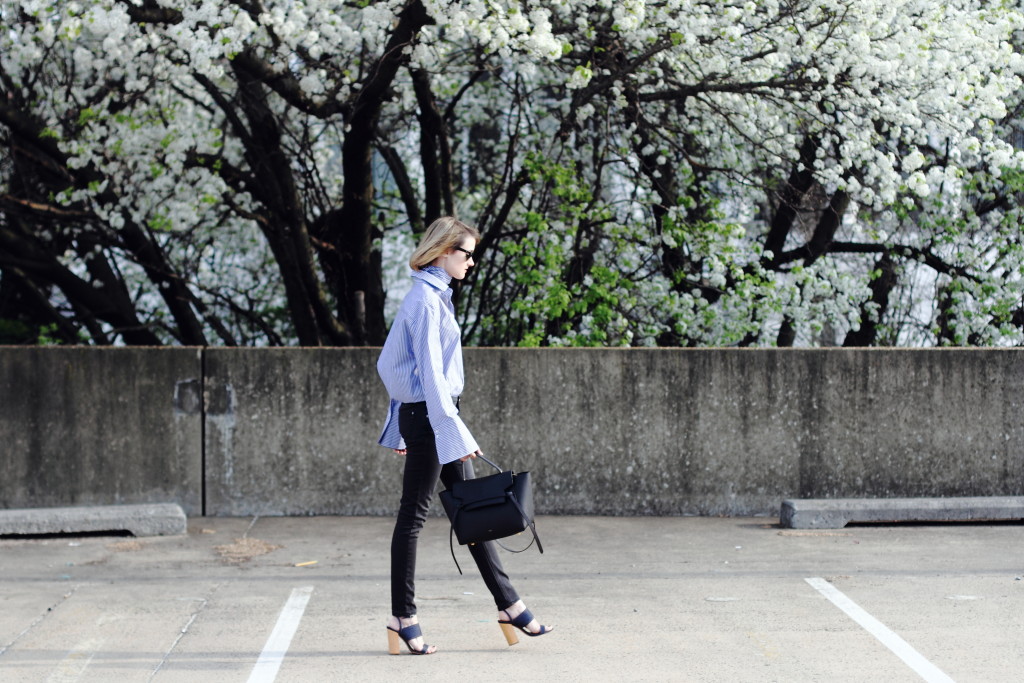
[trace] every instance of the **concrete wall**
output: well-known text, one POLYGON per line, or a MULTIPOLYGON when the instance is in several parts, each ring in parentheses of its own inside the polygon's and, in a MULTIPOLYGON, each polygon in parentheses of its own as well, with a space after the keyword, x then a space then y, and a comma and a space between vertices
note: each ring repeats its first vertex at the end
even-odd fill
POLYGON ((201 351, 197 349, 23 348, 9 347, 0 350, 0 508, 100 505, 125 503, 178 502, 188 515, 202 510, 202 456, 201 351))
POLYGON ((470 378, 464 415, 484 447, 520 468, 538 471, 540 507, 574 513, 623 514, 776 514, 784 497, 843 497, 1021 495, 1024 485, 1024 351, 931 350, 480 350, 466 352, 470 378))
MULTIPOLYGON (((638 514, 776 514, 784 497, 1024 495, 1024 350, 467 349, 463 416, 485 451, 507 467, 534 472, 536 504, 541 513, 638 514)), ((0 484, 0 507, 117 502, 181 502, 190 514, 198 513, 205 482, 205 512, 210 515, 391 514, 400 490, 401 458, 375 445, 388 400, 374 372, 378 349, 216 349, 198 350, 0 349, 0 440, 5 478, 0 484), (200 382, 205 403, 196 400, 200 382)))
POLYGON ((393 512, 400 473, 398 456, 375 445, 389 403, 374 369, 379 349, 312 349, 211 349, 206 351, 206 410, 207 515, 387 514, 393 512))

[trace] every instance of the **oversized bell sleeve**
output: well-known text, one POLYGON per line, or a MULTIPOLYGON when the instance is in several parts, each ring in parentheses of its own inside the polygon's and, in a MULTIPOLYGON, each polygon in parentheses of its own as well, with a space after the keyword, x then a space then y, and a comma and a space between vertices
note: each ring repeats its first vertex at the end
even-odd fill
MULTIPOLYGON (((440 333, 442 312, 439 300, 431 305, 426 305, 412 323, 413 351, 425 396, 429 420, 434 432, 439 464, 447 464, 479 450, 479 446, 459 415, 453 399, 450 385, 445 375, 440 333)), ((461 349, 458 350, 458 358, 453 361, 461 363, 461 349)))

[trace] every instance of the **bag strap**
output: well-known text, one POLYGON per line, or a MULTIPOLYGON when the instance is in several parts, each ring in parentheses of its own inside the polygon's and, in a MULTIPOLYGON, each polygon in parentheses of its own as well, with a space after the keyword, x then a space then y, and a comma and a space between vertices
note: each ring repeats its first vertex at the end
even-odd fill
POLYGON ((524 552, 530 548, 536 542, 540 553, 543 554, 543 547, 536 530, 535 521, 526 515, 517 498, 511 492, 506 492, 508 497, 519 511, 523 519, 528 522, 528 526, 532 532, 533 538, 528 546, 520 550, 514 550, 505 546, 496 540, 497 544, 508 552, 519 553, 524 552))
MULTIPOLYGON (((450 521, 450 535, 449 533, 450 551, 460 575, 464 574, 463 573, 454 552, 453 537, 455 521, 462 508, 458 507, 457 506, 454 517, 450 521)), ((501 468, 499 467, 493 462, 482 455, 475 456, 483 460, 494 468, 500 473, 502 472, 501 468)))
MULTIPOLYGON (((452 525, 450 528, 450 551, 452 556, 460 575, 464 574, 463 573, 454 552, 453 541, 454 526, 452 525)), ((456 516, 458 514, 456 511, 456 516)))
MULTIPOLYGON (((543 548, 540 540, 537 534, 534 520, 530 519, 525 513, 517 499, 511 493, 507 493, 508 496, 519 511, 525 521, 527 521, 533 535, 533 539, 529 545, 521 550, 514 550, 505 546, 496 540, 497 545, 509 552, 519 553, 529 549, 536 541, 540 553, 543 554, 543 548)), ((501 473, 503 470, 493 462, 481 454, 476 457, 483 460, 501 473)))

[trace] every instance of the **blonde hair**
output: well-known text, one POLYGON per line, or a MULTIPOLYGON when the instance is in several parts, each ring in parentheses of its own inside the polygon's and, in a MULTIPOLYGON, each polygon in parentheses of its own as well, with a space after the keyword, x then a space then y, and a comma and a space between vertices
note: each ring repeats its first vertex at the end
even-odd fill
POLYGON ((410 258, 409 265, 414 270, 419 270, 428 265, 449 250, 459 245, 468 236, 479 242, 481 238, 481 234, 477 229, 462 222, 453 217, 441 217, 436 220, 427 228, 418 246, 410 258))

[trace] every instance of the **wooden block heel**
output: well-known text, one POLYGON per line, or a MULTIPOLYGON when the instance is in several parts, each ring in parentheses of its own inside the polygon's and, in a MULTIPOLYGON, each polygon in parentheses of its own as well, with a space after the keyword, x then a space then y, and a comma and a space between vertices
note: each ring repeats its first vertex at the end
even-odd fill
POLYGON ((401 651, 401 639, 397 632, 389 628, 388 631, 388 650, 391 655, 398 655, 401 651))
POLYGON ((509 623, 499 621, 500 626, 509 646, 513 646, 519 642, 518 636, 516 632, 516 628, 509 623))

